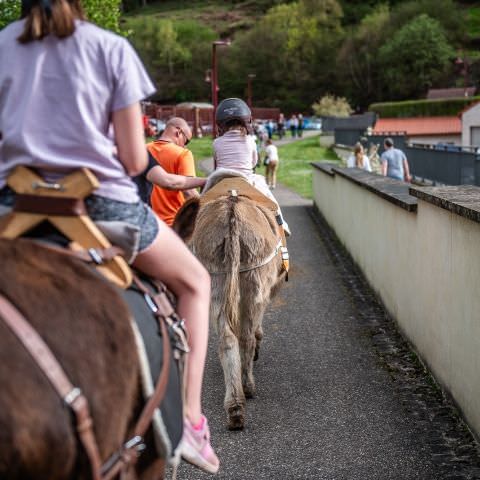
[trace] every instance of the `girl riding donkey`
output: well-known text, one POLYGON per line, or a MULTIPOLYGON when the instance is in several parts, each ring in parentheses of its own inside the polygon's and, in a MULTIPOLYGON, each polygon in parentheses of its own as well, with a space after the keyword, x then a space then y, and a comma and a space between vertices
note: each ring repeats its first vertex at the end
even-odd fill
POLYGON ((215 169, 233 170, 242 174, 255 187, 262 193, 277 204, 283 228, 286 234, 290 236, 290 229, 282 214, 277 201, 268 187, 264 176, 252 173, 258 161, 258 154, 253 136, 249 135, 252 131, 252 119, 251 110, 244 101, 238 98, 230 98, 222 101, 218 106, 216 113, 216 121, 220 135, 213 144, 215 169))
MULTIPOLYGON (((186 321, 190 336, 191 351, 187 360, 185 420, 182 454, 187 460, 212 473, 219 469, 219 461, 210 445, 208 424, 201 411, 201 392, 208 336, 208 320, 210 289, 210 276, 176 235, 139 199, 136 186, 131 177, 139 174, 147 167, 147 155, 143 134, 140 100, 154 93, 155 89, 135 51, 125 39, 87 22, 79 0, 23 0, 22 5, 22 19, 9 25, 0 32, 0 152, 0 204, 12 206, 14 194, 6 185, 7 176, 19 164, 36 169, 47 181, 52 181, 82 167, 89 168, 99 178, 100 188, 86 200, 87 211, 94 221, 121 221, 135 225, 141 232, 139 252, 132 264, 146 274, 163 281, 176 294, 178 312, 186 321), (108 134, 113 124, 114 139, 108 134)), ((185 188, 193 188, 204 183, 193 177, 180 182, 185 188)))

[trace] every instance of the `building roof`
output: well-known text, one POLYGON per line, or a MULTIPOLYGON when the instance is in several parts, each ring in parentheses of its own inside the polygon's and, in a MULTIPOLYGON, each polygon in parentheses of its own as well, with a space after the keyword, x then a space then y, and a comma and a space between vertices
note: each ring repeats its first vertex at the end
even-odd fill
POLYGON ((375 125, 373 134, 377 134, 381 132, 405 132, 408 136, 429 135, 461 134, 462 129, 461 120, 456 116, 441 116, 439 117, 398 118, 382 118, 378 119, 375 125))
POLYGON ((476 91, 476 87, 469 87, 465 88, 458 88, 436 89, 429 89, 426 99, 441 99, 460 98, 471 97, 475 95, 476 91))

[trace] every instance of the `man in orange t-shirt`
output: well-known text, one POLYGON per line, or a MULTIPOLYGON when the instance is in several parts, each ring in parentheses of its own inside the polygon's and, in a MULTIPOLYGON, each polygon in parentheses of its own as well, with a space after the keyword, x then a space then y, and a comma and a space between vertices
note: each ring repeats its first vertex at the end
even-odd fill
MULTIPOLYGON (((195 177, 195 166, 193 156, 190 150, 185 148, 191 139, 192 133, 190 128, 185 120, 181 118, 176 117, 169 120, 161 137, 155 141, 147 144, 147 149, 149 153, 163 169, 169 173, 191 177, 195 177)), ((172 225, 176 214, 187 198, 198 195, 198 193, 195 189, 180 191, 168 190, 160 187, 154 184, 150 199, 152 208, 157 215, 170 226, 172 225)))

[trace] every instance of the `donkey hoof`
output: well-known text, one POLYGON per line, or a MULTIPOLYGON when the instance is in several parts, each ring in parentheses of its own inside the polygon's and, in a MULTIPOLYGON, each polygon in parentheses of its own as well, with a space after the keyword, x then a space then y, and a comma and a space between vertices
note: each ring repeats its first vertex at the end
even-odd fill
POLYGON ((251 399, 255 397, 256 391, 255 385, 253 384, 244 384, 243 387, 244 394, 247 399, 251 399))
POLYGON ((235 407, 228 408, 228 415, 229 419, 228 430, 243 430, 244 426, 244 408, 239 406, 235 407))

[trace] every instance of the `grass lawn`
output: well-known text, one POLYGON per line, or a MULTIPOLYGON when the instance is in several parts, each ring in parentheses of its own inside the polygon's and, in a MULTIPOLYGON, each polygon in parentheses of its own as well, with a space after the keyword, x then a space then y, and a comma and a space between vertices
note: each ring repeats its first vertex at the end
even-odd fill
MULTIPOLYGON (((341 163, 333 152, 319 145, 319 137, 315 136, 279 147, 280 164, 278 174, 278 182, 283 184, 292 190, 307 198, 312 198, 312 168, 309 162, 319 162, 324 161, 341 163)), ((197 175, 204 176, 199 167, 199 162, 212 156, 212 138, 207 136, 202 138, 192 139, 188 147, 193 153, 196 165, 197 175)), ((262 166, 257 169, 257 173, 265 174, 265 168, 262 166)))
MULTIPOLYGON (((313 199, 312 184, 312 168, 309 162, 319 162, 324 161, 340 163, 334 152, 319 145, 319 137, 315 136, 307 139, 298 141, 282 146, 278 147, 280 162, 277 178, 279 182, 306 198, 313 199)), ((258 173, 264 173, 264 169, 262 168, 258 173)))
POLYGON ((201 177, 206 176, 200 168, 200 162, 205 159, 212 157, 213 153, 212 148, 212 138, 208 136, 201 138, 193 138, 189 144, 187 148, 191 150, 193 154, 196 166, 196 171, 197 175, 201 177))

